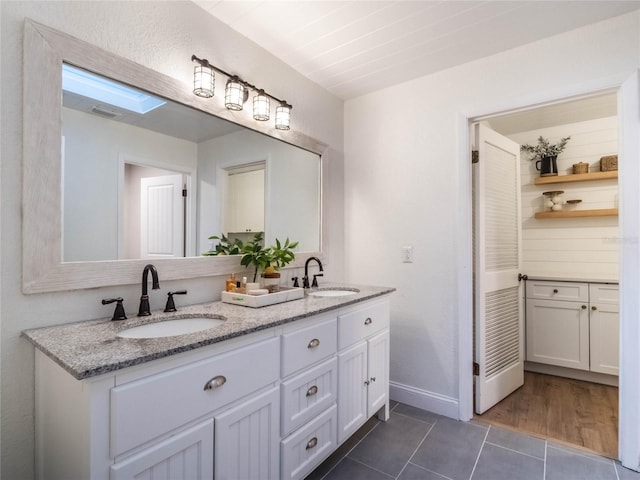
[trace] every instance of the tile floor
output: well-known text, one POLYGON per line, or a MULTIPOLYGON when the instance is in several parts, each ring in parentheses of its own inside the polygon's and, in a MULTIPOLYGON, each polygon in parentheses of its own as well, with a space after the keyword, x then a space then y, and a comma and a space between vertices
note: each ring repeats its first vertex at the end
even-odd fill
POLYGON ((389 421, 385 423, 372 418, 309 476, 308 480, 484 480, 640 480, 640 474, 626 469, 617 462, 538 438, 475 422, 460 422, 412 407, 393 402, 389 421))

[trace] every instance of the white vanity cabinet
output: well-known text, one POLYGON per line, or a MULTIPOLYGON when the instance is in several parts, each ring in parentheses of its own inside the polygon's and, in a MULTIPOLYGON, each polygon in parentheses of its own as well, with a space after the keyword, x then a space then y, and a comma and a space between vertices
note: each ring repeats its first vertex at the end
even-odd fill
POLYGON ((338 319, 338 373, 339 377, 338 394, 338 443, 341 443, 356 431, 365 421, 385 406, 385 411, 379 418, 388 420, 388 409, 389 387, 388 381, 389 363, 389 305, 387 301, 372 304, 340 315, 338 319))
POLYGON ((36 350, 36 419, 37 471, 39 480, 121 480, 134 478, 157 479, 274 480, 302 480, 369 418, 376 413, 384 420, 388 419, 389 321, 389 300, 383 297, 365 301, 178 354, 78 381, 40 350, 36 350))
POLYGON ((526 361, 550 365, 613 375, 618 374, 619 311, 618 286, 610 284, 573 282, 527 281, 526 294, 526 361))

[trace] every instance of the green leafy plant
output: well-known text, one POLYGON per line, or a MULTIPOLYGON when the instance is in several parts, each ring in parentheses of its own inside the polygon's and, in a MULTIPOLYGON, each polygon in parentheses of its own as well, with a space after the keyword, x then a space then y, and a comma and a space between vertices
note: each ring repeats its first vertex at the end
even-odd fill
POLYGON ((567 142, 572 138, 569 136, 563 138, 556 144, 551 144, 547 138, 546 140, 543 136, 539 136, 537 145, 533 146, 534 145, 525 144, 521 145, 521 151, 531 154, 531 160, 540 160, 544 157, 551 157, 559 155, 566 147, 567 142))
POLYGON ((295 259, 295 253, 292 251, 299 245, 298 241, 291 242, 288 238, 283 242, 276 238, 275 245, 264 247, 264 235, 262 231, 254 234, 253 238, 245 243, 237 239, 232 241, 223 234, 216 236, 209 237, 209 239, 219 241, 215 248, 203 254, 207 256, 226 255, 242 255, 240 262, 242 266, 249 267, 253 265, 254 269, 253 282, 255 282, 259 271, 264 271, 269 273, 285 266, 295 259))
POLYGON ((237 255, 242 254, 244 246, 242 241, 238 239, 231 240, 223 234, 219 236, 211 236, 207 238, 210 240, 219 240, 213 250, 209 250, 201 255, 205 256, 230 255, 237 255))

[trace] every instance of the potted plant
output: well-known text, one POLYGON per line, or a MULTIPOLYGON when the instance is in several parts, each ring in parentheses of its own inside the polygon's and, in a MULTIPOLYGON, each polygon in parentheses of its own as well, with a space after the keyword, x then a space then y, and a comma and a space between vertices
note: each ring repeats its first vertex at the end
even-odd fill
POLYGON ((262 231, 254 234, 253 238, 249 241, 245 243, 237 239, 231 241, 223 234, 216 236, 208 237, 212 240, 220 240, 214 249, 204 253, 203 255, 211 256, 222 255, 242 255, 240 263, 245 267, 254 266, 253 282, 256 281, 258 272, 262 270, 264 278, 270 278, 279 279, 280 275, 277 270, 285 266, 296 258, 293 250, 298 246, 299 242, 291 242, 288 238, 283 242, 276 238, 275 245, 267 247, 264 246, 264 235, 262 231))
POLYGON ((536 160, 536 169, 541 172, 539 176, 553 176, 558 175, 557 165, 556 161, 558 156, 566 147, 567 142, 572 138, 569 136, 559 139, 561 140, 556 144, 551 144, 548 139, 547 139, 542 136, 538 136, 538 144, 534 146, 533 145, 525 144, 521 145, 521 151, 531 154, 531 160, 536 160))

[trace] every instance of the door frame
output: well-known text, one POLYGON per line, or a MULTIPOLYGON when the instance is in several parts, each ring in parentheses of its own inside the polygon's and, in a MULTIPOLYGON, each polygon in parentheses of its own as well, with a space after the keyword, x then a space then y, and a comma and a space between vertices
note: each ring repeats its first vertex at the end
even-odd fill
POLYGON ((618 183, 620 203, 619 230, 621 239, 630 239, 623 242, 620 249, 620 297, 629 301, 628 305, 621 305, 620 326, 621 334, 620 351, 621 363, 620 368, 619 391, 625 393, 619 395, 619 459, 625 467, 638 470, 640 459, 640 417, 633 411, 640 402, 640 387, 634 380, 640 377, 640 354, 635 352, 634 346, 640 339, 640 327, 634 325, 640 317, 640 303, 635 298, 640 290, 640 275, 637 270, 640 262, 639 220, 636 209, 625 208, 625 204, 632 204, 632 196, 637 200, 637 181, 640 177, 639 150, 638 141, 622 135, 624 105, 630 105, 638 111, 638 91, 622 88, 625 81, 633 77, 639 78, 636 70, 632 75, 621 74, 584 82, 570 87, 562 86, 545 91, 505 100, 488 102, 460 109, 458 115, 458 210, 460 214, 456 234, 456 255, 459 260, 456 267, 458 306, 458 391, 459 395, 458 414, 460 420, 468 421, 473 417, 473 348, 472 225, 472 187, 469 128, 472 122, 480 118, 503 114, 611 91, 616 91, 618 98, 618 112, 620 131, 618 153, 625 157, 620 163, 622 173, 619 177, 618 183))

